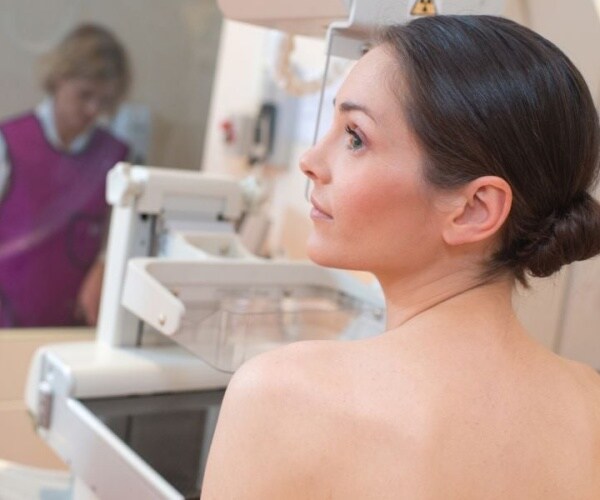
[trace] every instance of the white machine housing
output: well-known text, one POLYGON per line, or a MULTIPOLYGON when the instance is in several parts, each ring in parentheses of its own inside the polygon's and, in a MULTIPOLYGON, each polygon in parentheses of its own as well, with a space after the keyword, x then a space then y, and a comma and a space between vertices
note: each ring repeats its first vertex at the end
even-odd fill
MULTIPOLYGON (((227 18, 271 28, 294 34, 310 36, 327 37, 328 54, 357 60, 364 52, 365 43, 369 41, 376 29, 387 25, 404 23, 417 16, 411 14, 416 4, 421 3, 416 0, 307 0, 300 2, 284 2, 261 0, 218 0, 219 7, 227 18)), ((483 14, 498 15, 502 13, 505 0, 427 0, 434 5, 436 14, 483 14)))

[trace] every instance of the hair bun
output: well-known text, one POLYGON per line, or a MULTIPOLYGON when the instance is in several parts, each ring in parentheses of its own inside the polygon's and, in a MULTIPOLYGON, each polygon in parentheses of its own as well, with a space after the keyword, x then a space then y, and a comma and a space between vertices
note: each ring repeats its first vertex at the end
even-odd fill
POLYGON ((517 251, 516 260, 522 265, 524 270, 537 277, 546 277, 559 270, 562 266, 576 261, 588 259, 600 252, 600 205, 589 193, 585 192, 573 199, 566 210, 559 213, 553 212, 535 232, 528 235, 527 242, 517 251))

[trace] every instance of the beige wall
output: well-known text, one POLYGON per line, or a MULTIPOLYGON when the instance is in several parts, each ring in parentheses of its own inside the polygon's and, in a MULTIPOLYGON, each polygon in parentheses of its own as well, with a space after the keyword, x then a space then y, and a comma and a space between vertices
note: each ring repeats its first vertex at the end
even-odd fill
POLYGON ((44 329, 24 330, 0 330, 0 460, 38 467, 57 469, 67 469, 64 464, 36 433, 24 402, 25 387, 31 358, 36 349, 42 345, 50 343, 86 341, 93 339, 93 331, 85 329, 44 329))
POLYGON ((129 49, 134 68, 135 80, 130 100, 149 106, 153 117, 154 132, 148 163, 163 166, 198 169, 201 164, 205 132, 205 120, 208 113, 221 19, 215 0, 47 0, 36 2, 17 0, 3 0, 0 4, 0 60, 2 64, 2 77, 0 81, 0 117, 4 117, 29 109, 43 97, 36 80, 35 64, 41 50, 50 47, 78 22, 91 20, 111 28, 129 49))

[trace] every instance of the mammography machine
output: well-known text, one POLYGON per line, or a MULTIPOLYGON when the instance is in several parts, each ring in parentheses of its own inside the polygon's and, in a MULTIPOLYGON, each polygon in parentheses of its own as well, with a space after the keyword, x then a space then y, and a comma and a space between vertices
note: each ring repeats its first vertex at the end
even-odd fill
MULTIPOLYGON (((308 263, 258 259, 245 249, 233 229, 243 210, 243 193, 235 180, 197 173, 133 166, 121 162, 108 174, 107 198, 113 207, 100 318, 95 342, 46 346, 36 353, 29 375, 26 402, 40 435, 69 466, 75 479, 74 498, 138 499, 197 498, 208 451, 223 393, 232 373, 248 358, 277 346, 305 339, 355 339, 379 333, 383 328, 383 300, 378 290, 340 271, 325 269, 308 263)), ((499 1, 409 2, 334 0, 295 3, 221 0, 220 5, 226 16, 298 33, 320 34, 329 25, 328 51, 340 55, 359 56, 370 27, 378 24, 405 21, 410 15, 437 12, 496 12, 499 1)))

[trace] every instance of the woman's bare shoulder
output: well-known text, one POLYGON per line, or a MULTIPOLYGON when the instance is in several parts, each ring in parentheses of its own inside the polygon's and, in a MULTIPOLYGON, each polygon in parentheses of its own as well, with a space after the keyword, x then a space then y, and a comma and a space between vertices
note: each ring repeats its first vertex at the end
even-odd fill
POLYGON ((319 450, 310 444, 320 441, 319 432, 327 433, 326 426, 314 425, 324 414, 318 403, 327 399, 330 378, 329 357, 337 357, 339 349, 330 342, 302 342, 269 352, 252 359, 241 367, 233 377, 226 392, 208 461, 202 498, 294 498, 300 493, 304 499, 310 488, 311 467, 318 459, 319 450))
POLYGON ((596 408, 599 422, 600 425, 600 373, 589 366, 572 360, 566 360, 565 363, 568 368, 569 372, 574 383, 581 393, 581 394, 590 404, 596 408))
POLYGON ((227 392, 229 398, 239 400, 251 396, 254 402, 260 400, 263 408, 278 422, 283 422, 281 433, 291 429, 295 431, 312 426, 315 412, 324 413, 330 408, 336 394, 353 374, 351 373, 352 361, 356 356, 350 342, 308 341, 294 343, 282 348, 273 350, 254 358, 243 365, 233 378, 227 392))
POLYGON ((565 415, 569 422, 568 427, 572 430, 578 429, 577 434, 584 437, 588 444, 594 443, 600 453, 600 374, 589 366, 579 362, 559 357, 554 354, 554 369, 546 379, 546 385, 544 390, 553 395, 556 407, 565 415))
POLYGON ((287 346, 267 352, 252 359, 244 364, 234 376, 227 391, 233 394, 250 390, 266 398, 274 397, 274 402, 278 402, 283 399, 302 397, 308 397, 315 392, 314 382, 320 382, 319 390, 326 390, 328 377, 335 377, 341 367, 340 363, 350 355, 342 342, 314 341, 293 343, 287 346), (310 388, 308 392, 304 391, 310 388))

